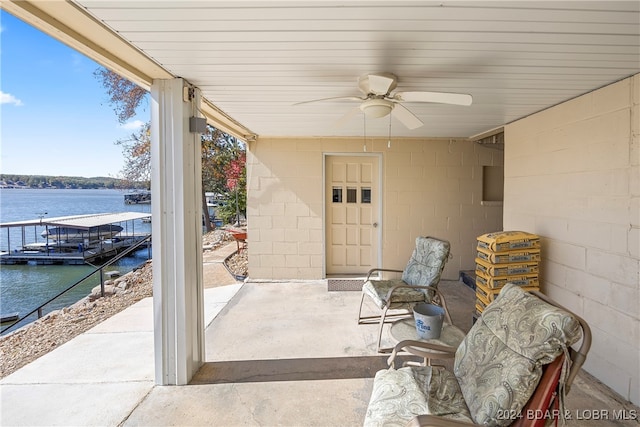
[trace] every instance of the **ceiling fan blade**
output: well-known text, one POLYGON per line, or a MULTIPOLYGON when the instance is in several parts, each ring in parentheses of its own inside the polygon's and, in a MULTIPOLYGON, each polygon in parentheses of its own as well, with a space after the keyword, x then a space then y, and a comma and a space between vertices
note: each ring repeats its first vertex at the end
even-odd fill
POLYGON ((408 129, 412 130, 421 127, 424 123, 419 119, 411 112, 406 108, 400 104, 396 104, 392 110, 391 114, 407 127, 408 129))
POLYGON ((392 99, 399 101, 410 102, 421 102, 438 103, 458 105, 468 106, 472 104, 472 96, 468 94, 455 93, 441 92, 412 91, 408 92, 397 92, 392 99))
POLYGON ((368 75, 369 87, 369 91, 377 95, 383 95, 387 94, 390 90, 396 79, 387 76, 374 74, 368 75))
POLYGON ((293 105, 299 105, 311 103, 327 101, 336 100, 343 100, 358 101, 362 101, 366 100, 366 98, 362 98, 355 96, 345 96, 341 97, 334 97, 318 99, 306 101, 304 101, 292 104, 293 105))
POLYGON ((334 128, 338 129, 342 127, 353 118, 356 114, 360 112, 360 110, 359 106, 357 106, 347 111, 347 113, 339 119, 333 124, 333 128, 334 128))

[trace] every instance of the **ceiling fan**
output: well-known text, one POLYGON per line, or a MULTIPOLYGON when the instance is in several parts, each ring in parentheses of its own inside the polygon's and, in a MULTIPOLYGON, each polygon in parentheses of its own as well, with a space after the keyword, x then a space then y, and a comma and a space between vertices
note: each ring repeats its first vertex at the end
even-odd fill
POLYGON ((338 121, 337 125, 343 124, 360 110, 368 117, 377 118, 385 117, 390 114, 401 122, 409 129, 415 129, 423 125, 422 121, 401 104, 407 102, 437 103, 468 106, 472 104, 472 96, 467 94, 441 92, 411 91, 391 93, 397 86, 398 77, 391 73, 382 72, 363 75, 358 80, 358 87, 365 97, 352 96, 334 97, 301 102, 294 105, 333 100, 345 100, 360 101, 360 105, 350 111, 338 121))

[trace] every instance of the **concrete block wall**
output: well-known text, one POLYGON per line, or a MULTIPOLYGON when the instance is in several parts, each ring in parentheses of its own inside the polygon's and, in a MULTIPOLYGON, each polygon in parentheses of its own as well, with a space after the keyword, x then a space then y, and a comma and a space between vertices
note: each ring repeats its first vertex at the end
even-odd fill
POLYGON ((505 127, 505 175, 504 228, 531 231, 542 236, 541 288, 548 294, 587 320, 593 332, 593 345, 584 368, 633 403, 640 404, 640 214, 640 74, 515 122, 505 127))
POLYGON ((501 166, 504 153, 465 140, 447 139, 429 140, 411 140, 394 142, 391 150, 385 152, 383 167, 384 171, 384 212, 385 224, 383 241, 384 263, 386 268, 404 268, 414 247, 415 236, 429 235, 450 241, 452 258, 447 262, 443 278, 458 280, 459 271, 473 269, 476 250, 476 237, 482 234, 501 229, 502 206, 482 206, 482 166, 501 166))
POLYGON ((321 152, 317 140, 311 140, 304 142, 288 139, 260 139, 259 142, 250 142, 247 159, 247 208, 250 276, 255 279, 317 279, 323 276, 324 237, 323 232, 323 168, 321 152))
MULTIPOLYGON (((443 275, 447 279, 457 279, 460 269, 474 269, 476 237, 486 232, 500 230, 502 222, 502 206, 482 206, 482 166, 499 166, 503 164, 503 152, 466 141, 451 139, 395 139, 389 149, 385 140, 368 140, 367 153, 382 153, 382 171, 383 235, 381 244, 383 267, 402 268, 407 264, 417 235, 430 235, 448 240, 452 243, 452 256, 443 275)), ((249 144, 247 163, 248 195, 247 206, 249 250, 249 275, 255 279, 320 279, 324 277, 324 208, 323 157, 325 153, 363 153, 363 139, 327 138, 295 139, 261 138, 249 144)))

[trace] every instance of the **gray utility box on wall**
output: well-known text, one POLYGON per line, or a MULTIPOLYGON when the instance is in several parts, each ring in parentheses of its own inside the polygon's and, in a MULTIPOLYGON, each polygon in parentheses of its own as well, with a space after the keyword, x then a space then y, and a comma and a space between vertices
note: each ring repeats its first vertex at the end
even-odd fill
POLYGON ((205 118, 195 117, 190 117, 189 122, 189 131, 193 133, 205 133, 206 131, 206 120, 205 118))

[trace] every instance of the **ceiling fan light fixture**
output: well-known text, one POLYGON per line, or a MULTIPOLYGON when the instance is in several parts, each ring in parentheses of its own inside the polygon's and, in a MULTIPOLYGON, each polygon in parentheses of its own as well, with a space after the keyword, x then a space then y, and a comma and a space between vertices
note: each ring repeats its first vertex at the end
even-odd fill
POLYGON ((361 103, 360 108, 368 117, 375 118, 381 118, 386 116, 390 114, 394 106, 393 102, 383 99, 370 99, 361 103))

